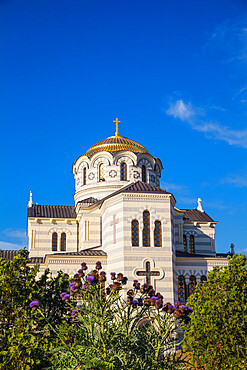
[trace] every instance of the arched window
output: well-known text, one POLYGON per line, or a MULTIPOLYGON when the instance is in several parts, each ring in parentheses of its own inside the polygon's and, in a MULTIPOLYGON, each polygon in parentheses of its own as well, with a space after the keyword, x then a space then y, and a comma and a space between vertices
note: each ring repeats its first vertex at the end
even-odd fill
POLYGON ((200 278, 200 282, 202 283, 206 281, 207 281, 207 277, 204 275, 203 274, 200 278))
POLYGON ((184 302, 186 299, 186 292, 185 277, 182 275, 181 274, 178 278, 178 300, 182 302, 184 302))
POLYGON ((194 235, 190 235, 189 242, 189 252, 191 253, 195 253, 195 246, 194 239, 194 235))
POLYGON ((122 181, 126 181, 127 179, 127 166, 125 162, 122 162, 121 165, 121 179, 122 181))
POLYGON ((139 224, 138 220, 132 220, 131 226, 132 228, 132 246, 137 247, 139 246, 139 224))
POLYGON ((84 167, 83 172, 83 185, 86 185, 86 167, 84 167))
POLYGON ((157 247, 161 247, 162 245, 162 239, 161 226, 161 222, 157 220, 155 221, 154 238, 154 246, 157 247))
POLYGON ((61 240, 60 247, 61 251, 66 251, 66 233, 63 232, 61 235, 61 240))
POLYGON ((143 212, 143 246, 146 247, 150 247, 150 215, 148 211, 147 210, 143 212))
POLYGON ((99 166, 99 181, 105 181, 105 164, 103 163, 102 162, 99 166))
POLYGON ((193 275, 192 274, 189 278, 189 295, 193 294, 195 290, 196 284, 196 277, 193 275))
POLYGON ((58 236, 56 232, 53 232, 52 235, 52 251, 57 251, 57 246, 58 236))
POLYGON ((147 179, 146 174, 146 166, 144 165, 142 165, 142 181, 145 182, 146 182, 147 179))
POLYGON ((183 240, 184 248, 184 252, 187 252, 187 239, 186 235, 183 235, 183 240))

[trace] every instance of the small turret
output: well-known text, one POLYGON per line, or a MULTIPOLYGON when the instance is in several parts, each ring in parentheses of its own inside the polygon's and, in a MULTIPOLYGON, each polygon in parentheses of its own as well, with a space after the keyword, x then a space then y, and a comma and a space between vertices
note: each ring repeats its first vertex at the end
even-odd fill
POLYGON ((32 207, 33 203, 32 198, 32 193, 30 190, 30 198, 28 203, 28 207, 32 207))

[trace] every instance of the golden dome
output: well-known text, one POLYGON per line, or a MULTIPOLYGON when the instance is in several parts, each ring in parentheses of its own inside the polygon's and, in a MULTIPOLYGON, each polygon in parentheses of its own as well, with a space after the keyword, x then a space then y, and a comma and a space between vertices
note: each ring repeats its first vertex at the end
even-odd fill
POLYGON ((125 137, 119 136, 118 132, 116 132, 116 135, 110 137, 95 144, 87 150, 86 155, 90 156, 98 152, 103 151, 111 152, 122 151, 130 151, 136 153, 148 153, 148 151, 145 147, 138 143, 125 137))

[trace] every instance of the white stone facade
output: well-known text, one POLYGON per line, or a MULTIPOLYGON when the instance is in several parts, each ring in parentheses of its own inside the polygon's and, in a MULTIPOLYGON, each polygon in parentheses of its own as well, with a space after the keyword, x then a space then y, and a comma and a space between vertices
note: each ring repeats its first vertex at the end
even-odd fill
POLYGON ((28 206, 28 225, 27 230, 31 263, 41 262, 41 272, 48 266, 54 275, 59 269, 71 275, 76 273, 82 261, 88 262, 90 270, 99 259, 108 275, 112 272, 121 272, 130 279, 126 288, 131 288, 133 279, 137 279, 142 283, 147 281, 154 286, 155 290, 161 292, 166 300, 173 302, 179 298, 178 280, 182 275, 187 291, 191 276, 198 282, 215 265, 227 264, 226 256, 218 257, 215 251, 215 223, 202 209, 200 200, 199 209, 189 210, 178 209, 173 195, 159 188, 162 165, 160 160, 150 155, 145 148, 139 153, 124 149, 111 151, 105 150, 79 157, 73 164, 73 172, 75 180, 75 207, 63 206, 42 206, 34 205, 31 197, 28 206), (139 236, 138 243, 134 241, 134 232, 139 236), (144 213, 148 211, 148 221, 144 221, 144 213), (133 219, 137 224, 135 232, 132 227, 133 219), (62 237, 66 233, 66 242, 62 245, 62 237), (148 228, 145 223, 149 222, 148 228))

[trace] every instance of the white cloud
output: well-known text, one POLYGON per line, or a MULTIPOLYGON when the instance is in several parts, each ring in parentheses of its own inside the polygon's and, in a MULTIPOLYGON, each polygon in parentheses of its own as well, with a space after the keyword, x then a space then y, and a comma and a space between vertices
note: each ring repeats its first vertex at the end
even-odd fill
POLYGON ((28 239, 26 235, 26 231, 23 229, 6 229, 1 231, 0 232, 0 249, 5 249, 9 250, 14 249, 14 250, 18 249, 22 249, 24 247, 28 245, 28 239))
POLYGON ((221 181, 222 183, 232 185, 239 188, 243 187, 247 187, 247 173, 243 174, 237 174, 231 175, 227 177, 221 181))
POLYGON ((175 118, 188 123, 194 131, 195 130, 204 133, 207 138, 212 139, 220 140, 226 142, 230 145, 235 145, 240 147, 247 148, 247 129, 243 130, 234 130, 217 122, 205 122, 201 119, 200 114, 201 109, 199 108, 193 107, 191 103, 186 103, 181 99, 172 104, 170 102, 170 106, 166 112, 169 115, 175 118))
POLYGON ((184 121, 188 122, 195 114, 195 113, 192 107, 191 103, 186 104, 182 101, 184 100, 177 100, 174 104, 170 103, 170 106, 166 112, 169 115, 175 117, 173 118, 178 118, 182 121, 184 121))
POLYGON ((22 229, 6 229, 1 232, 8 237, 13 238, 21 239, 26 238, 26 231, 22 229))
POLYGON ((5 250, 18 250, 23 248, 25 246, 17 244, 8 242, 0 241, 0 249, 5 250))
POLYGON ((186 186, 184 185, 172 183, 165 182, 161 182, 161 187, 168 191, 168 192, 172 192, 174 191, 179 192, 179 191, 183 192, 187 192, 188 190, 186 186))

